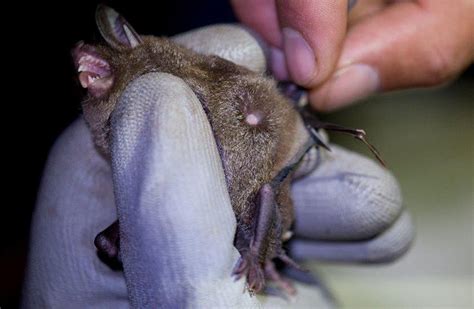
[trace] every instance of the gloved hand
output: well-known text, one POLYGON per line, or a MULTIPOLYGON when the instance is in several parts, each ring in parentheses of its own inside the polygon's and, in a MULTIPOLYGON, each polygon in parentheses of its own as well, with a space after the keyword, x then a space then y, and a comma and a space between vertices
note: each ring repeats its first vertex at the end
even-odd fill
MULTIPOLYGON (((111 166, 95 150, 88 130, 82 118, 71 125, 55 144, 46 167, 33 220, 30 251, 22 305, 27 308, 48 307, 171 307, 288 306, 288 302, 280 297, 268 296, 251 297, 245 289, 244 279, 234 283, 231 273, 240 255, 233 245, 236 222, 231 206, 219 157, 209 123, 196 96, 182 80, 169 74, 151 73, 139 78, 130 84, 122 96, 112 119, 112 155, 111 166), (93 242, 95 235, 115 220, 118 215, 120 221, 121 253, 124 271, 114 271, 98 258, 93 242)), ((316 258, 341 261, 372 262, 391 260, 404 252, 412 239, 413 231, 409 216, 402 211, 400 194, 397 183, 387 170, 367 159, 333 145, 331 154, 321 151, 317 165, 309 162, 301 173, 310 173, 294 183, 293 192, 297 222, 291 248, 295 258, 302 260, 316 258)), ((176 37, 179 42, 202 52, 215 53, 258 71, 265 70, 265 52, 246 31, 234 26, 217 26, 176 37)), ((331 307, 331 303, 318 285, 296 283, 298 294, 291 304, 297 306, 331 307)))

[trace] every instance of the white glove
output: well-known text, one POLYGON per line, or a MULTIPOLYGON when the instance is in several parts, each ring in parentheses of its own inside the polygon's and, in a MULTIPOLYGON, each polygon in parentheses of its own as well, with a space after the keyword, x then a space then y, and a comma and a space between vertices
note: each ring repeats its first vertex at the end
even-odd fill
MULTIPOLYGON (((160 73, 149 73, 132 82, 122 96, 112 120, 112 168, 96 152, 84 121, 80 118, 59 138, 51 153, 46 167, 34 216, 28 266, 22 305, 27 308, 98 307, 171 307, 288 306, 288 301, 278 297, 266 296, 250 297, 244 287, 244 280, 235 283, 230 275, 239 255, 233 244, 236 223, 229 199, 219 157, 208 121, 197 98, 183 81, 171 75, 160 73), (93 243, 94 237, 118 217, 120 222, 121 250, 124 272, 112 270, 98 258, 93 243)), ((295 183, 293 190, 297 218, 296 225, 296 237, 291 246, 295 257, 368 262, 392 259, 406 250, 413 233, 408 215, 401 214, 401 200, 397 184, 389 173, 371 161, 333 146, 333 153, 323 155, 321 163, 309 176, 295 183)), ((289 303, 295 306, 331 307, 331 303, 319 287, 297 283, 298 296, 289 303)), ((231 27, 211 28, 189 34, 194 37, 208 33, 210 38, 250 38, 243 29, 231 27)), ((240 40, 262 55, 253 69, 260 70, 265 67, 264 54, 252 43, 240 40)), ((232 61, 255 59, 255 53, 228 56, 232 61)))

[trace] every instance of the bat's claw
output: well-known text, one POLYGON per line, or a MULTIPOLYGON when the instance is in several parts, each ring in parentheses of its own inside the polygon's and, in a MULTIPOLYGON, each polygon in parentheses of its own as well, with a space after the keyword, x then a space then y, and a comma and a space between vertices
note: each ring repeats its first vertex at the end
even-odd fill
POLYGON ((260 262, 257 255, 249 251, 243 253, 242 256, 234 269, 233 274, 237 280, 246 275, 248 289, 251 294, 258 293, 264 288, 265 284, 265 277, 263 267, 260 262))
MULTIPOLYGON (((257 255, 249 251, 245 251, 242 255, 235 267, 233 271, 236 280, 238 280, 245 276, 247 281, 247 288, 252 295, 261 292, 265 287, 266 279, 268 279, 275 284, 276 288, 280 293, 277 295, 284 296, 293 296, 296 294, 296 290, 290 281, 282 276, 275 267, 272 260, 267 260, 264 264, 260 263, 257 255)), ((295 267, 301 270, 301 267, 283 253, 279 258, 295 267)))
POLYGON ((276 269, 273 262, 270 260, 268 260, 265 265, 265 275, 276 284, 277 288, 284 294, 287 294, 285 295, 280 295, 284 297, 287 295, 292 296, 296 295, 296 290, 291 282, 287 279, 280 275, 280 274, 276 269))

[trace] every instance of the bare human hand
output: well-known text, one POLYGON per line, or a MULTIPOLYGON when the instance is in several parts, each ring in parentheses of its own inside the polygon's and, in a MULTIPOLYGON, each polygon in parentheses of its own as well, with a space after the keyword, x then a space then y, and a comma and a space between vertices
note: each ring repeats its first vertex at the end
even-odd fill
POLYGON ((462 72, 474 59, 474 3, 470 0, 448 1, 430 0, 402 1, 370 0, 358 2, 351 11, 347 13, 348 1, 321 1, 301 0, 293 1, 271 0, 231 0, 238 19, 255 30, 271 45, 272 70, 277 79, 290 79, 310 89, 310 99, 313 106, 319 110, 329 111, 345 106, 374 93, 414 87, 439 85, 452 79, 462 72))

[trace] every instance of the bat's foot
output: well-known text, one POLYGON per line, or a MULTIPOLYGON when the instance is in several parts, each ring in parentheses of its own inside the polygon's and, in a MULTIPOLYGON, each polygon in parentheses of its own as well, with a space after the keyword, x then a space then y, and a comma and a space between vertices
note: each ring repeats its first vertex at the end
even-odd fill
POLYGON ((248 289, 251 294, 258 293, 264 288, 265 284, 265 276, 264 272, 263 267, 259 261, 258 256, 254 253, 248 251, 243 253, 236 266, 233 273, 237 281, 244 276, 246 276, 248 289))
POLYGON ((265 265, 265 274, 268 279, 272 280, 280 291, 287 295, 293 296, 296 295, 296 290, 291 282, 287 279, 280 275, 274 264, 271 260, 268 260, 265 265))
MULTIPOLYGON (((291 282, 280 274, 276 268, 272 260, 267 260, 263 265, 259 261, 258 256, 250 251, 246 251, 242 255, 234 269, 233 274, 237 280, 245 276, 247 281, 247 288, 252 295, 261 292, 265 287, 266 283, 266 279, 271 280, 276 286, 277 290, 281 292, 280 295, 284 297, 287 295, 292 296, 296 295, 296 290, 291 282)), ((291 266, 301 269, 299 266, 288 257, 292 261, 291 266)))

